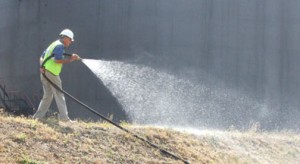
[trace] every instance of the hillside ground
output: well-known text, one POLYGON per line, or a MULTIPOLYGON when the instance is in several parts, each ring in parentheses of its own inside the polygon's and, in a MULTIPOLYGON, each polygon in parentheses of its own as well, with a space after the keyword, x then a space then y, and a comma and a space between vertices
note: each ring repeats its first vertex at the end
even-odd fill
MULTIPOLYGON (((51 118, 42 121, 21 117, 10 116, 2 112, 0 115, 0 163, 74 163, 148 163, 152 164, 163 163, 167 163, 171 164, 184 162, 162 154, 160 151, 137 139, 131 135, 105 122, 86 122, 82 121, 68 122, 60 122, 55 119, 51 118)), ((193 163, 264 163, 300 163, 300 137, 299 133, 289 131, 271 132, 264 132, 257 130, 250 129, 246 131, 230 130, 226 131, 210 130, 202 130, 201 133, 193 134, 168 128, 162 128, 146 126, 140 126, 123 123, 121 126, 157 145, 193 163)))

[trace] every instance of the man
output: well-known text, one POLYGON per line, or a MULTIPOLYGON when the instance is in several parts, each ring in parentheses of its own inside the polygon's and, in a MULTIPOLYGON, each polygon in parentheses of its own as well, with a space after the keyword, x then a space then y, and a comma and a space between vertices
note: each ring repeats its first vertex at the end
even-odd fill
POLYGON ((60 38, 52 43, 44 52, 40 58, 40 62, 41 68, 40 67, 41 76, 41 80, 43 87, 44 94, 42 99, 39 105, 38 109, 32 118, 40 119, 44 117, 50 106, 52 102, 54 96, 59 112, 59 119, 63 121, 71 121, 68 115, 68 113, 65 98, 63 93, 56 89, 45 79, 44 74, 56 85, 60 88, 62 88, 62 83, 59 75, 60 75, 62 68, 62 64, 70 63, 76 60, 80 60, 80 57, 76 54, 70 54, 72 55, 65 54, 64 48, 70 46, 74 40, 74 36, 73 32, 69 29, 64 29, 60 34, 60 38))

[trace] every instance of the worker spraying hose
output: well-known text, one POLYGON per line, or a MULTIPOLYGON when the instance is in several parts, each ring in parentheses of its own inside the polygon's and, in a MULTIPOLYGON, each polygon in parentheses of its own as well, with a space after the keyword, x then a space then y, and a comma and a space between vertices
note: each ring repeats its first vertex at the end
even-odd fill
POLYGON ((54 94, 54 96, 58 107, 62 107, 59 110, 60 114, 60 118, 64 120, 70 121, 67 111, 64 94, 66 95, 87 109, 103 119, 108 122, 122 130, 130 134, 136 138, 148 144, 152 147, 160 150, 164 154, 173 158, 177 160, 180 160, 186 164, 190 163, 186 160, 166 150, 161 148, 157 145, 143 138, 124 128, 118 124, 105 117, 90 107, 80 101, 62 89, 61 81, 59 77, 60 72, 63 64, 72 62, 78 60, 82 59, 76 54, 65 54, 63 48, 69 46, 74 40, 74 35, 72 31, 67 28, 60 33, 61 38, 50 45, 46 50, 42 56, 40 61, 41 65, 41 79, 43 84, 44 94, 43 98, 35 115, 34 114, 34 118, 42 118, 45 114, 51 103, 54 94), (63 56, 68 56, 68 59, 64 59, 63 56))
POLYGON ((40 67, 41 76, 41 80, 43 87, 44 94, 42 99, 36 112, 33 117, 37 119, 40 119, 44 117, 46 113, 49 108, 54 97, 58 108, 59 114, 59 119, 65 121, 70 121, 67 108, 65 99, 64 94, 56 90, 42 75, 46 75, 52 82, 60 88, 62 88, 62 83, 59 75, 62 69, 63 64, 70 63, 74 61, 81 59, 77 54, 66 54, 64 48, 70 46, 74 40, 74 35, 72 31, 68 29, 64 29, 60 34, 60 38, 52 43, 50 45, 44 52, 40 58, 40 62, 41 68, 40 67))

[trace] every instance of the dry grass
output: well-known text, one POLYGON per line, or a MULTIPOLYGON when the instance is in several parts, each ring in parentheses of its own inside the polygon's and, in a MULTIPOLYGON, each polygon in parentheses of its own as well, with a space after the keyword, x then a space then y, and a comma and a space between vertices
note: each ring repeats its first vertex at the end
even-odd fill
MULTIPOLYGON (((72 123, 67 123, 59 122, 54 119, 49 119, 42 122, 26 118, 9 116, 2 114, 0 116, 0 163, 21 163, 25 164, 44 163, 124 163, 148 163, 153 164, 162 163, 171 164, 182 163, 181 161, 177 161, 162 154, 157 150, 144 143, 141 142, 130 135, 106 123, 90 123, 79 121, 72 123)), ((151 127, 135 126, 128 124, 122 124, 129 130, 170 151, 187 159, 192 163, 294 163, 300 163, 300 138, 299 134, 291 132, 259 132, 250 130, 245 132, 233 131, 202 131, 200 135, 195 135, 184 132, 180 132, 170 129, 166 129, 151 127)))

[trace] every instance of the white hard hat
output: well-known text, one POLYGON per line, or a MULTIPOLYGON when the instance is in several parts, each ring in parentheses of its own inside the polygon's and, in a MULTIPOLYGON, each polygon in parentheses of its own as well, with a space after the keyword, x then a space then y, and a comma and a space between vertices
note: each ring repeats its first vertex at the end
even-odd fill
POLYGON ((60 34, 60 36, 66 36, 70 38, 71 38, 72 41, 74 41, 74 36, 73 32, 69 29, 64 29, 60 34))

